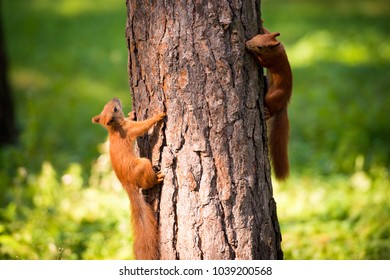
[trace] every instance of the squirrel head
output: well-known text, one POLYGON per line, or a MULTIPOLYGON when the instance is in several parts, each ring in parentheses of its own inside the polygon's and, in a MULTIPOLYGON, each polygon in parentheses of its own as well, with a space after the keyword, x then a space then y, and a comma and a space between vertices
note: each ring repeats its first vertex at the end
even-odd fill
POLYGON ((257 35, 248 41, 246 43, 246 48, 250 51, 254 53, 260 54, 264 54, 270 52, 281 44, 282 43, 275 38, 281 34, 278 32, 272 32, 274 33, 265 34, 261 34, 257 35))
POLYGON ((120 101, 117 97, 115 97, 107 103, 100 114, 92 118, 92 122, 95 123, 99 124, 107 128, 114 126, 120 123, 124 120, 124 116, 122 108, 122 105, 120 101))

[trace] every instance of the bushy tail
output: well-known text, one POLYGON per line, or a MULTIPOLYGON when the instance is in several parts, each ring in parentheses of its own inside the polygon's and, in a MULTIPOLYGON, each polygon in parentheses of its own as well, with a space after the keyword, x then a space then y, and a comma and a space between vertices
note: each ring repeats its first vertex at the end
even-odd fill
POLYGON ((149 204, 145 202, 142 194, 138 191, 138 187, 132 186, 126 188, 130 199, 131 209, 131 217, 134 239, 134 253, 137 260, 154 260, 159 259, 158 238, 158 234, 157 223, 154 214, 154 212, 149 204))
POLYGON ((269 121, 268 131, 269 137, 269 145, 272 164, 273 169, 276 179, 280 180, 284 180, 288 177, 289 173, 288 147, 289 133, 289 122, 287 112, 287 108, 284 108, 273 116, 269 121))

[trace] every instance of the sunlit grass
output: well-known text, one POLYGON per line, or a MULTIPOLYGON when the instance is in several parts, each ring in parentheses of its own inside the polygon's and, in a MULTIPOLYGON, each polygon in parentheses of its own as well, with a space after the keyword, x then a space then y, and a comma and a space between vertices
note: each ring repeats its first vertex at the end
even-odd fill
POLYGON ((390 184, 390 176, 384 168, 369 174, 361 170, 356 172, 350 176, 317 177, 317 178, 293 175, 288 182, 282 185, 275 184, 275 198, 277 202, 279 219, 283 235, 282 245, 287 259, 390 259, 390 232, 389 228, 390 206, 390 196, 387 189, 390 184))
POLYGON ((39 174, 31 173, 23 167, 19 167, 14 181, 14 185, 10 193, 13 197, 13 201, 2 212, 2 219, 11 223, 11 228, 0 227, 0 254, 9 258, 34 259, 54 259, 59 246, 63 249, 62 258, 67 259, 126 259, 131 258, 131 235, 129 219, 129 203, 126 195, 111 169, 107 151, 103 152, 92 168, 89 187, 84 189, 85 182, 82 173, 83 167, 78 164, 73 164, 60 175, 49 162, 43 162, 39 174))

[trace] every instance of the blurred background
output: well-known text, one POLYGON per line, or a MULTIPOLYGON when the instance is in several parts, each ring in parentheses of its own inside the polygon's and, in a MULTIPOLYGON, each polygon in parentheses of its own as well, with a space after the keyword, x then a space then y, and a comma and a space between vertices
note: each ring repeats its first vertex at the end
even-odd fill
MULTIPOLYGON (((0 259, 132 259, 128 199, 110 168, 104 129, 91 123, 91 118, 100 112, 103 105, 114 96, 121 98, 127 111, 131 110, 127 72, 127 52, 125 39, 126 1, 35 0, 29 1, 0 0, 3 40, 8 66, 7 75, 15 112, 15 121, 18 134, 14 144, 0 146, 0 259)), ((294 77, 293 99, 289 107, 291 127, 290 157, 292 174, 286 183, 274 183, 274 191, 283 238, 282 246, 286 259, 390 259, 390 175, 390 113, 390 7, 387 0, 262 0, 262 13, 265 26, 272 31, 279 31, 292 65, 294 77)))

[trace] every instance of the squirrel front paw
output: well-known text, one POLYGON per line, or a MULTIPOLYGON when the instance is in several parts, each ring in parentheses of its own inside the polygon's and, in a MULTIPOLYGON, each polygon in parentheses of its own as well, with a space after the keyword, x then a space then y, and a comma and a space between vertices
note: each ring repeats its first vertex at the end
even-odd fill
POLYGON ((136 118, 135 113, 136 112, 132 111, 128 113, 128 119, 134 121, 136 118))
POLYGON ((161 113, 157 116, 159 120, 161 120, 168 115, 164 112, 163 112, 161 113))

